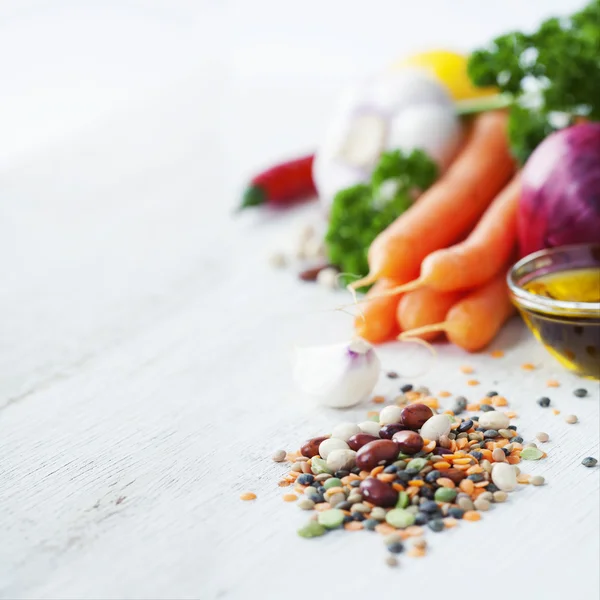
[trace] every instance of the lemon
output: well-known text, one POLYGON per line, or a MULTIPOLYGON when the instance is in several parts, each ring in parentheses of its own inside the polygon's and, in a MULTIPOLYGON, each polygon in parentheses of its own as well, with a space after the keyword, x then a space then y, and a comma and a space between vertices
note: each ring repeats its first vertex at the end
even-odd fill
POLYGON ((473 99, 492 95, 497 93, 496 88, 477 88, 470 80, 467 73, 467 65, 468 57, 459 53, 443 50, 433 50, 412 55, 395 64, 394 68, 414 67, 424 69, 432 74, 445 85, 454 100, 462 100, 473 99))

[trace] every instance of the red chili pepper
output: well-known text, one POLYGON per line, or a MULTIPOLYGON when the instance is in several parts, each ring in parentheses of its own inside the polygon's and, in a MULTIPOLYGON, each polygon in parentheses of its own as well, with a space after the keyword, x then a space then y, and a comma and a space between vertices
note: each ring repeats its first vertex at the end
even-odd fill
POLYGON ((312 167, 314 155, 310 155, 277 165, 259 174, 252 179, 250 185, 246 190, 243 197, 241 208, 266 204, 283 206, 316 195, 316 191, 312 176, 312 167))

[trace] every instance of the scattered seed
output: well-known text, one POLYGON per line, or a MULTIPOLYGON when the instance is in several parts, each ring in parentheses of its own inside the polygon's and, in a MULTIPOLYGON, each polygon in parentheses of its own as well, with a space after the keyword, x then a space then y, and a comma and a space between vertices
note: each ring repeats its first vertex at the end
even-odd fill
POLYGON ((574 424, 578 422, 578 417, 575 415, 568 415, 565 417, 565 421, 569 424, 574 424))
POLYGON ((393 379, 397 379, 399 376, 397 372, 393 371, 390 371, 386 374, 388 378, 393 379))
POLYGON ((305 510, 311 510, 315 507, 315 502, 309 497, 305 495, 298 500, 297 505, 300 509, 305 510))
POLYGON ((479 511, 488 511, 490 507, 490 502, 487 500, 480 497, 475 500, 474 505, 475 509, 479 511))
POLYGON ((504 357, 504 351, 500 350, 494 350, 490 352, 490 356, 493 358, 500 358, 504 357))
POLYGON ((385 519, 388 524, 396 528, 400 528, 400 529, 408 527, 415 523, 415 515, 411 514, 407 509, 396 508, 389 511, 386 515, 385 519))
POLYGON ((536 366, 531 363, 525 363, 521 365, 521 368, 524 370, 530 371, 535 370, 536 366))
POLYGON ((248 501, 253 500, 257 498, 256 494, 252 492, 247 492, 240 495, 240 499, 244 501, 248 501))
POLYGON ((543 432, 538 432, 536 435, 536 439, 540 442, 544 443, 549 441, 549 436, 547 433, 543 432))
POLYGON ((413 390, 413 385, 411 384, 404 384, 406 385, 401 386, 400 390, 402 393, 406 393, 409 392, 413 390))
POLYGON ((506 501, 508 497, 507 493, 501 490, 497 491, 493 493, 493 498, 494 502, 498 503, 502 503, 506 501))
POLYGON ((309 523, 297 531, 298 535, 305 538, 309 538, 318 537, 324 535, 326 531, 325 527, 320 524, 316 521, 309 521, 309 523))
POLYGON ((372 398, 372 402, 376 404, 383 404, 385 401, 385 397, 383 396, 377 395, 379 396, 375 396, 372 398))
POLYGON ((552 411, 554 415, 558 415, 560 414, 560 410, 556 409, 553 409, 552 411))
POLYGON ((589 468, 596 466, 598 464, 598 460, 596 458, 592 457, 585 457, 582 461, 582 465, 589 468))
POLYGON ((488 404, 480 404, 480 410, 483 412, 488 412, 495 411, 495 408, 492 406, 488 404))
POLYGON ((506 460, 506 456, 502 449, 500 448, 495 448, 492 453, 492 457, 495 462, 503 462, 506 460))
POLYGON ((299 497, 294 494, 286 494, 281 498, 286 502, 295 502, 298 498, 299 497))
POLYGON ((393 567, 397 567, 399 563, 396 557, 392 555, 388 555, 385 561, 388 566, 393 567))
POLYGON ((537 400, 538 405, 539 405, 542 407, 549 407, 551 402, 550 398, 546 397, 542 397, 537 400))
POLYGON ((285 461, 287 454, 285 450, 277 450, 272 456, 272 460, 275 462, 281 462, 285 461))
POLYGON ((472 386, 476 386, 480 384, 481 383, 477 380, 473 379, 467 381, 467 385, 472 386))
POLYGON ((546 382, 547 387, 551 387, 553 388, 560 387, 560 382, 554 379, 551 379, 546 382))
POLYGON ((537 448, 528 447, 530 448, 525 448, 521 451, 519 455, 522 459, 527 460, 539 460, 545 454, 537 448))
POLYGON ((479 512, 473 511, 467 511, 463 516, 464 521, 465 520, 472 521, 477 521, 481 519, 481 514, 480 516, 479 512))
POLYGON ((474 369, 470 366, 462 366, 461 365, 460 370, 463 374, 470 374, 474 373, 474 369))
POLYGON ((573 393, 576 397, 582 398, 587 396, 588 392, 586 389, 582 388, 577 388, 579 389, 575 389, 573 393))
POLYGON ((545 481, 544 477, 537 475, 532 477, 530 483, 535 486, 540 486, 544 485, 545 481))
POLYGON ((345 516, 346 516, 342 510, 334 508, 320 512, 317 520, 320 525, 328 529, 333 529, 339 527, 343 523, 345 516))

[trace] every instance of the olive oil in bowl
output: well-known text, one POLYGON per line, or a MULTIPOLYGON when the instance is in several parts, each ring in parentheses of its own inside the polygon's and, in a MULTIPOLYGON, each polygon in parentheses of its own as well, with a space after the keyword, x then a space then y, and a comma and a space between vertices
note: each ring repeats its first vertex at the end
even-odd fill
POLYGON ((509 286, 513 300, 534 335, 563 366, 587 378, 600 379, 600 244, 556 248, 535 253, 516 264, 509 275, 509 286))

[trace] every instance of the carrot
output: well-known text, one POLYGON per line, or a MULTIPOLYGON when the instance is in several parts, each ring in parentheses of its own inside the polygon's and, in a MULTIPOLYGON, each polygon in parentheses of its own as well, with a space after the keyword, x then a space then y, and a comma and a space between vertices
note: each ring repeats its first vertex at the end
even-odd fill
POLYGON ((426 286, 442 291, 462 290, 477 287, 494 277, 503 268, 514 249, 517 238, 517 211, 521 188, 519 175, 516 175, 494 200, 470 235, 463 241, 449 248, 437 250, 425 258, 421 266, 421 274, 419 278, 397 289, 398 294, 426 286))
MULTIPOLYGON (((400 300, 397 310, 396 316, 401 331, 411 330, 412 329, 434 324, 444 320, 448 312, 461 298, 462 294, 454 292, 438 292, 429 288, 422 288, 405 294, 400 300)), ((430 340, 438 336, 440 332, 432 332, 432 333, 420 335, 423 339, 430 340)))
POLYGON ((373 343, 377 343, 393 339, 399 332, 396 317, 397 306, 401 296, 395 295, 381 296, 381 293, 398 286, 398 280, 381 279, 370 289, 361 308, 362 315, 357 316, 355 322, 355 330, 358 335, 373 343))
POLYGON ((411 272, 419 270, 422 261, 427 255, 456 241, 473 226, 514 171, 514 163, 508 149, 506 132, 507 116, 504 112, 494 111, 480 114, 476 117, 472 133, 464 148, 444 176, 426 192, 413 206, 397 219, 374 240, 369 250, 369 274, 364 278, 353 283, 352 287, 356 289, 383 277, 408 281, 411 272))
POLYGON ((450 341, 455 344, 470 352, 478 351, 491 342, 505 321, 513 314, 515 309, 510 300, 507 289, 505 272, 501 272, 498 276, 480 288, 474 291, 458 302, 451 308, 443 322, 407 331, 398 336, 400 340, 409 339, 427 333, 437 331, 445 331, 450 341))

